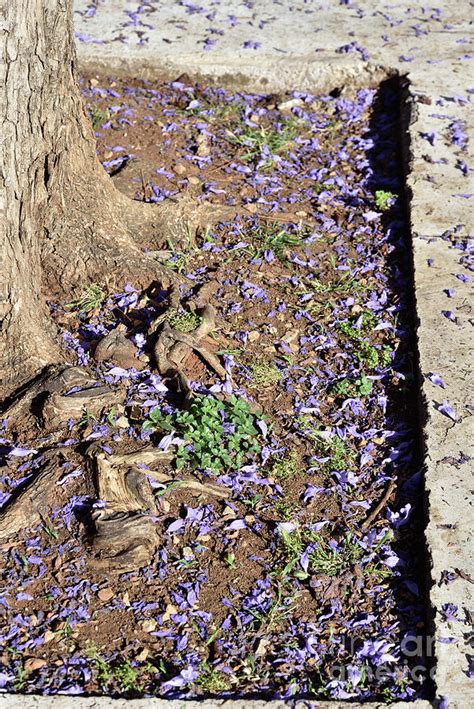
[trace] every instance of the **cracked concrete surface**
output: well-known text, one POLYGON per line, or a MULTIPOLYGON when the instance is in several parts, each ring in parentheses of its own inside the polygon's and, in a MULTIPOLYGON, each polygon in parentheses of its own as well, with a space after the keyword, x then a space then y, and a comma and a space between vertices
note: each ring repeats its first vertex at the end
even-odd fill
MULTIPOLYGON (((470 3, 441 0, 433 8, 421 2, 397 2, 320 0, 245 0, 196 0, 195 4, 165 0, 150 0, 142 4, 120 0, 75 0, 79 60, 82 68, 151 77, 175 78, 184 72, 255 90, 307 90, 315 92, 344 85, 372 85, 394 72, 406 77, 408 118, 406 148, 407 182, 413 250, 421 392, 424 417, 424 437, 428 522, 426 533, 431 579, 430 601, 433 614, 436 698, 433 707, 446 698, 449 709, 464 709, 474 705, 473 681, 467 677, 470 627, 465 612, 473 610, 472 481, 473 438, 472 357, 472 284, 460 281, 455 274, 468 273, 459 260, 466 255, 451 243, 473 231, 473 181, 463 165, 472 163, 472 148, 452 142, 458 129, 472 139, 473 113, 468 111, 474 96, 472 37, 469 28, 470 3), (459 622, 443 620, 442 605, 449 602, 459 606, 459 622), (445 400, 457 411, 454 422, 437 409, 445 400), (433 385, 427 377, 431 373, 441 374, 446 388, 433 385), (445 570, 454 574, 454 581, 444 584, 445 570)), ((287 703, 240 700, 195 702, 68 697, 33 697, 1 695, 1 707, 97 709, 198 707, 283 708, 287 703)), ((347 703, 337 702, 296 702, 296 706, 343 707, 347 703)), ((430 707, 430 702, 396 703, 392 707, 430 707)), ((374 709, 384 704, 350 704, 374 709)))

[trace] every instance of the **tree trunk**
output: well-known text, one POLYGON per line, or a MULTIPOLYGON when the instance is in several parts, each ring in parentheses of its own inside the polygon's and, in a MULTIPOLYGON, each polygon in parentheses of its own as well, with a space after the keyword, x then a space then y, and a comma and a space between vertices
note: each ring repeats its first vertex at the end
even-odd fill
POLYGON ((3 90, 0 108, 3 159, 0 170, 2 229, 0 248, 2 263, 0 279, 0 370, 4 393, 46 365, 60 358, 44 296, 64 296, 88 281, 97 281, 106 274, 109 280, 122 281, 128 277, 139 285, 164 277, 164 269, 152 256, 144 254, 133 236, 146 236, 149 244, 162 244, 164 231, 177 237, 188 229, 188 219, 195 220, 198 212, 189 213, 189 200, 157 206, 134 202, 118 192, 98 161, 92 128, 85 114, 75 75, 75 53, 72 19, 72 0, 13 0, 8 2, 2 28, 1 65, 3 90))

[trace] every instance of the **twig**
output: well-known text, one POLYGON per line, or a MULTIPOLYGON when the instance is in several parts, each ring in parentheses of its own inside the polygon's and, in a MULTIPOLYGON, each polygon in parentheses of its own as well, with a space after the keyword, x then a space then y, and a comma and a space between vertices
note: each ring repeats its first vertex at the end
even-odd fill
POLYGON ((385 506, 396 487, 396 482, 392 480, 388 485, 386 490, 380 501, 366 519, 361 525, 362 529, 366 529, 378 516, 380 512, 385 506))

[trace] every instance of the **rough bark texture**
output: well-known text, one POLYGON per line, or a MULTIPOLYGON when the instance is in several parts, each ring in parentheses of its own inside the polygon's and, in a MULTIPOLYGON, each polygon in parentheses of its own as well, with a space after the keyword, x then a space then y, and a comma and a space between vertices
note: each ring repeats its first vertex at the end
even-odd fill
POLYGON ((189 209, 191 200, 182 200, 159 207, 133 202, 116 190, 97 159, 94 138, 89 120, 85 115, 75 76, 75 58, 71 0, 16 0, 5 5, 1 29, 0 64, 2 92, 0 110, 2 153, 0 178, 2 221, 0 251, 2 255, 0 290, 0 374, 3 378, 3 390, 59 358, 43 295, 65 295, 87 282, 107 276, 111 285, 129 278, 142 285, 165 278, 163 266, 152 255, 144 255, 139 243, 160 244, 164 233, 177 237, 188 229, 188 222, 198 219, 197 210, 189 209))

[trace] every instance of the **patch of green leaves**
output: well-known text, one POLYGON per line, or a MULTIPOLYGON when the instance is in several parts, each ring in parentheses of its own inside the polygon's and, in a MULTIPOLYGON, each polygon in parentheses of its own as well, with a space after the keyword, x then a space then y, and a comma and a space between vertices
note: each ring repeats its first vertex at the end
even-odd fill
POLYGON ((304 234, 289 231, 288 229, 282 229, 281 225, 276 224, 260 225, 250 234, 245 234, 245 238, 250 240, 252 244, 252 258, 263 258, 265 251, 271 250, 278 259, 283 263, 287 263, 288 259, 288 251, 292 248, 301 248, 304 244, 304 234))
POLYGON ((296 451, 293 451, 281 460, 275 462, 271 469, 271 475, 280 480, 292 479, 301 475, 302 470, 301 461, 296 451))
POLYGON ((107 292, 98 284, 92 283, 84 286, 81 295, 76 299, 67 304, 66 308, 79 312, 86 313, 99 309, 102 305, 107 297, 107 292))
POLYGON ((330 393, 335 396, 340 396, 345 398, 362 397, 367 396, 372 392, 373 384, 371 380, 366 375, 362 375, 353 381, 347 378, 341 379, 332 385, 330 389, 330 393))
POLYGON ((363 555, 364 551, 354 536, 349 533, 336 545, 331 544, 318 533, 309 528, 298 527, 290 532, 280 527, 279 533, 282 549, 286 562, 284 573, 293 575, 303 580, 314 574, 323 574, 327 576, 334 577, 351 568, 363 555), (308 567, 307 572, 300 568, 300 561, 305 550, 308 554, 308 567))
POLYGON ((375 193, 375 203, 376 207, 382 211, 385 211, 389 209, 393 202, 398 196, 398 195, 389 191, 381 190, 377 190, 375 193))
POLYGON ((105 123, 110 119, 110 113, 108 109, 103 110, 96 106, 89 107, 89 114, 91 119, 93 130, 96 131, 105 123))
POLYGON ((264 361, 255 361, 250 364, 252 375, 253 384, 261 386, 269 386, 277 383, 280 381, 282 374, 280 370, 276 366, 264 361))
POLYGON ((179 446, 177 457, 177 469, 181 468, 188 463, 204 469, 209 469, 217 472, 224 469, 239 469, 249 456, 256 455, 260 452, 261 446, 257 439, 260 433, 255 424, 256 416, 252 414, 246 401, 233 396, 228 403, 212 397, 199 396, 194 398, 188 410, 178 412, 175 419, 178 432, 190 445, 179 446))
POLYGON ((228 677, 214 668, 206 662, 203 662, 200 667, 200 671, 195 683, 208 694, 215 695, 227 691, 232 687, 228 677))
POLYGON ((301 122, 293 116, 284 120, 278 127, 270 126, 272 127, 259 126, 253 127, 243 124, 239 132, 230 134, 228 138, 230 142, 245 149, 245 151, 240 158, 244 161, 252 161, 260 157, 266 147, 270 154, 279 154, 288 150, 291 146, 298 135, 301 131, 301 122))
POLYGON ((385 367, 389 365, 391 360, 391 350, 388 346, 378 349, 364 338, 362 332, 348 322, 338 323, 337 330, 354 343, 354 354, 361 364, 371 370, 380 366, 385 367))
POLYGON ((202 317, 195 313, 189 311, 182 310, 173 312, 168 318, 170 326, 182 332, 186 333, 191 332, 197 328, 202 322, 202 317))
POLYGON ((229 401, 223 401, 211 396, 199 396, 194 397, 188 409, 171 415, 164 415, 158 407, 152 409, 143 425, 144 430, 174 431, 187 442, 178 447, 176 462, 177 469, 181 469, 187 464, 203 469, 208 469, 215 472, 240 468, 249 457, 257 455, 261 449, 259 441, 261 434, 255 423, 261 417, 251 412, 246 401, 233 396, 229 401))

